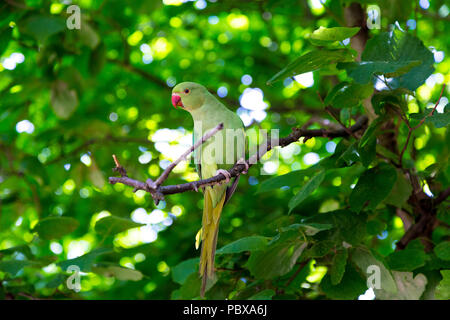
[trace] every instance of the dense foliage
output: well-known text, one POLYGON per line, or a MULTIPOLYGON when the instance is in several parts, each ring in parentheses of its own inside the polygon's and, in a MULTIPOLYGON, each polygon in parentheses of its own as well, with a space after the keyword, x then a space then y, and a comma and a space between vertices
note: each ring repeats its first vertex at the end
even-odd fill
MULTIPOLYGON (((120 184, 109 184, 115 154, 130 176, 141 181, 156 177, 191 144, 192 122, 189 114, 171 107, 170 96, 172 86, 186 80, 202 83, 240 115, 247 129, 279 129, 280 137, 287 136, 293 128, 335 130, 352 127, 361 116, 368 119, 363 128, 345 137, 306 137, 268 154, 279 153, 278 163, 273 157, 251 167, 223 212, 216 259, 217 279, 206 295, 207 299, 356 299, 361 295, 383 299, 448 299, 450 295, 449 186, 450 172, 448 166, 450 138, 448 133, 450 88, 442 85, 450 80, 450 7, 443 1, 375 0, 280 1, 82 0, 78 1, 10 0, 0 2, 0 298, 13 299, 53 298, 58 299, 189 299, 199 298, 198 254, 193 243, 201 222, 202 195, 195 192, 172 194, 155 206, 149 193, 120 184), (67 3, 77 4, 81 10, 81 29, 68 29, 66 20, 74 19, 67 3), (73 264, 81 269, 81 291, 77 292, 66 285, 73 275, 73 264), (367 277, 380 274, 381 286, 368 290, 367 277), (367 7, 377 3, 382 12, 371 11, 367 28, 367 7)), ((183 161, 164 184, 177 184, 198 179, 193 165, 183 161)))

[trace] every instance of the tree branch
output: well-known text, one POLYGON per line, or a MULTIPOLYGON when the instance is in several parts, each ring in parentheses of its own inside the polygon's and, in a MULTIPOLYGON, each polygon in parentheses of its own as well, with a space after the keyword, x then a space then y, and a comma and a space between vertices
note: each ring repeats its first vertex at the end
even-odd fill
POLYGON ((438 196, 433 202, 434 206, 436 206, 445 201, 450 195, 450 187, 448 187, 448 188, 441 192, 438 196))
MULTIPOLYGON (((248 167, 255 163, 266 153, 277 146, 284 147, 292 143, 298 141, 302 136, 305 141, 313 137, 324 137, 328 138, 345 137, 349 136, 348 132, 344 129, 332 130, 318 129, 308 130, 294 127, 291 133, 286 137, 279 139, 278 143, 272 145, 270 141, 266 144, 268 146, 260 145, 257 153, 253 155, 247 160, 245 164, 241 162, 237 163, 228 171, 232 178, 239 175, 248 167)), ((221 173, 210 178, 176 185, 158 186, 155 191, 161 195, 166 195, 180 193, 193 190, 195 191, 202 187, 213 185, 220 183, 227 178, 221 173)), ((135 180, 128 177, 109 177, 109 183, 113 184, 117 183, 121 183, 132 187, 136 190, 144 190, 152 193, 146 182, 135 180)), ((351 132, 355 132, 361 130, 369 119, 365 116, 361 116, 352 127, 348 128, 351 132)))

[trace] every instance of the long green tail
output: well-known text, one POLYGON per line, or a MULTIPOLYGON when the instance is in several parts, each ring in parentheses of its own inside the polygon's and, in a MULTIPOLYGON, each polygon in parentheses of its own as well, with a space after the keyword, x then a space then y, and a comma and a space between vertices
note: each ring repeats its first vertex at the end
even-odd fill
POLYGON ((201 234, 202 244, 200 259, 200 265, 199 272, 202 279, 202 283, 200 295, 204 298, 207 282, 207 280, 214 277, 214 260, 217 241, 217 237, 219 228, 220 216, 222 211, 225 198, 225 192, 215 208, 213 207, 212 192, 216 192, 210 187, 206 187, 204 194, 205 197, 204 202, 204 206, 202 222, 202 230, 201 234))

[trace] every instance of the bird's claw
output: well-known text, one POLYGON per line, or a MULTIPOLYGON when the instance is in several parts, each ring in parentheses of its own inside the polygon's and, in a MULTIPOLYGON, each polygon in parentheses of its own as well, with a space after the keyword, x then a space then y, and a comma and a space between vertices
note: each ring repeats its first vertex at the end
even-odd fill
POLYGON ((221 174, 223 174, 225 177, 225 181, 223 182, 227 183, 229 182, 231 178, 231 174, 226 170, 222 169, 218 169, 216 172, 216 175, 221 174))
POLYGON ((241 173, 243 174, 247 174, 249 167, 248 163, 243 159, 245 158, 241 158, 235 163, 238 164, 242 164, 246 167, 245 168, 241 173))

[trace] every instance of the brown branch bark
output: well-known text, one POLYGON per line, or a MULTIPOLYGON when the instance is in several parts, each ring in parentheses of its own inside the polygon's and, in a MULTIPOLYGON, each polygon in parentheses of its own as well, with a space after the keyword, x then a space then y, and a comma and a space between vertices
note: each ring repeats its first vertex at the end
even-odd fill
POLYGON ((438 196, 433 202, 434 206, 438 205, 446 200, 450 195, 450 187, 448 187, 448 188, 441 192, 438 196))
MULTIPOLYGON (((417 238, 426 237, 424 238, 429 238, 433 230, 436 221, 436 217, 433 212, 427 211, 422 214, 417 222, 410 227, 405 233, 401 239, 396 243, 396 250, 402 250, 407 246, 409 242, 417 238)), ((425 244, 426 252, 432 250, 431 243, 427 242, 425 244)))

